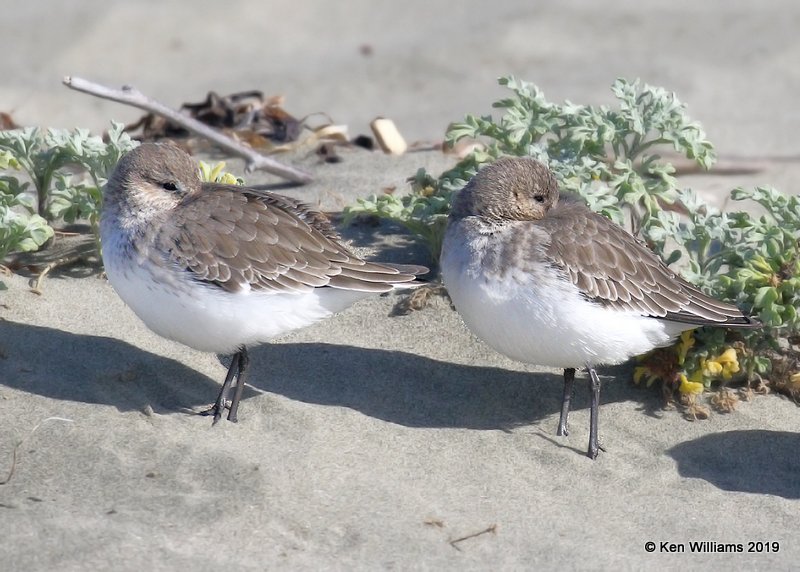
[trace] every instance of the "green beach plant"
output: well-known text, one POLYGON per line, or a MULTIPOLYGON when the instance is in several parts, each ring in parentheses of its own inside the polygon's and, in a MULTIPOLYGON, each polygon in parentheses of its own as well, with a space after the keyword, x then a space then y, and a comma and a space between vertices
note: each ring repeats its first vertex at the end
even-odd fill
POLYGON ((78 220, 87 220, 93 230, 97 229, 102 198, 102 189, 110 172, 123 154, 137 145, 123 130, 123 124, 113 123, 106 141, 84 129, 66 130, 29 128, 0 131, 0 161, 0 221, 0 260, 9 253, 39 249, 53 234, 53 225, 59 222, 73 223, 78 220), (27 181, 13 175, 13 171, 23 172, 27 181))
MULTIPOLYGON (((20 183, 15 177, 0 174, 0 262, 11 252, 24 252, 36 250, 49 239, 53 236, 53 230, 44 218, 37 214, 33 197, 26 193, 26 185, 20 183)), ((0 171, 19 168, 19 164, 12 153, 0 149, 0 171)), ((0 281, 0 289, 4 285, 0 281)))
POLYGON ((445 138, 450 146, 467 137, 483 144, 438 178, 421 169, 410 179, 411 193, 374 195, 346 209, 346 221, 364 213, 399 222, 424 242, 437 259, 452 198, 483 165, 503 155, 533 156, 547 163, 555 173, 562 190, 578 193, 590 208, 627 227, 657 253, 686 278, 710 294, 731 301, 759 316, 766 328, 741 334, 713 328, 686 333, 672 348, 661 349, 641 358, 633 376, 650 384, 659 378, 687 400, 715 382, 745 377, 749 382, 780 369, 793 380, 797 366, 774 368, 775 362, 791 362, 790 345, 800 329, 797 307, 800 302, 800 202, 771 188, 737 189, 730 194, 734 201, 755 201, 766 213, 757 217, 744 211, 723 213, 703 203, 692 190, 679 187, 673 166, 658 153, 675 152, 707 170, 717 158, 700 125, 688 117, 685 106, 674 94, 659 87, 618 79, 612 86, 616 107, 550 103, 536 86, 509 76, 498 81, 512 93, 492 106, 501 112, 499 117, 468 115, 464 121, 450 125, 445 138))

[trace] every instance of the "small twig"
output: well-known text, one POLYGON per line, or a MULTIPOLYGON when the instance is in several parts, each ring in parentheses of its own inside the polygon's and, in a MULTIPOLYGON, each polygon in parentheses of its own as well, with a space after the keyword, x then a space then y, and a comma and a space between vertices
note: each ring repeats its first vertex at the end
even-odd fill
POLYGON ((26 258, 32 259, 31 263, 23 265, 39 273, 28 282, 32 293, 42 295, 42 284, 46 276, 55 269, 65 267, 80 261, 85 261, 93 255, 97 255, 98 248, 94 238, 81 234, 67 235, 65 234, 59 242, 55 243, 53 248, 44 256, 35 255, 26 258))
POLYGON ((4 480, 0 480, 0 485, 5 485, 10 481, 16 471, 18 451, 27 438, 31 437, 41 425, 48 421, 58 421, 73 422, 73 420, 59 417, 49 417, 40 422, 29 432, 27 436, 17 442, 12 451, 12 455, 11 464, 7 476, 4 480))
POLYGON ((489 533, 496 534, 497 528, 497 524, 493 524, 485 529, 478 532, 474 533, 449 541, 450 545, 457 550, 462 551, 457 545, 457 543, 483 535, 489 533))
MULTIPOLYGON (((37 276, 29 281, 29 287, 31 292, 38 295, 42 295, 43 293, 41 289, 42 282, 49 273, 56 268, 65 263, 61 260, 56 260, 46 265, 37 276)), ((76 261, 80 259, 79 254, 75 259, 67 262, 67 263, 76 261)))
POLYGON ((246 171, 263 170, 297 183, 307 183, 313 180, 310 174, 282 164, 259 153, 253 149, 194 119, 178 112, 161 103, 146 96, 133 87, 126 85, 119 90, 107 87, 78 77, 66 76, 63 80, 64 85, 72 89, 102 98, 130 105, 161 116, 210 141, 219 147, 231 153, 244 158, 246 162, 246 171))
POLYGON ((426 518, 423 522, 426 526, 431 526, 439 528, 444 528, 445 526, 444 522, 441 520, 437 518, 433 517, 428 517, 430 518, 426 518))

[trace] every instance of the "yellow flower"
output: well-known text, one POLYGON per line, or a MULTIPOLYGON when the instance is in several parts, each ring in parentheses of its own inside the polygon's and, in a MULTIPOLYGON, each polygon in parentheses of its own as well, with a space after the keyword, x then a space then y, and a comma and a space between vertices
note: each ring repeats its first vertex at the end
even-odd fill
POLYGON ((703 392, 704 386, 702 382, 693 380, 698 378, 702 379, 702 372, 699 370, 692 375, 692 381, 690 381, 684 373, 679 374, 680 382, 679 391, 684 394, 698 394, 703 392))
POLYGON ((693 336, 693 330, 688 330, 681 333, 680 340, 677 346, 678 356, 678 364, 681 365, 683 364, 690 348, 694 346, 695 340, 693 336))
POLYGON ((735 348, 729 348, 715 360, 722 365, 722 373, 723 379, 730 380, 732 376, 740 371, 740 367, 737 354, 735 348))
POLYGON ((734 363, 734 362, 738 364, 738 358, 736 352, 734 348, 728 348, 716 359, 721 363, 734 363))
POLYGON ((225 166, 225 162, 219 162, 212 166, 200 160, 199 167, 201 180, 208 182, 214 182, 224 184, 234 185, 241 184, 241 181, 231 174, 224 171, 225 166))
POLYGON ((734 348, 728 348, 723 353, 716 357, 708 360, 701 360, 701 365, 704 375, 708 377, 717 377, 721 375, 723 379, 728 380, 732 378, 734 374, 740 372, 740 365, 738 361, 738 356, 734 348))
POLYGON ((237 177, 230 173, 226 172, 219 176, 215 180, 219 183, 229 185, 241 185, 240 181, 237 177))
POLYGON ((704 375, 708 377, 713 377, 717 376, 721 374, 723 370, 723 366, 718 362, 714 360, 701 360, 701 365, 704 375))

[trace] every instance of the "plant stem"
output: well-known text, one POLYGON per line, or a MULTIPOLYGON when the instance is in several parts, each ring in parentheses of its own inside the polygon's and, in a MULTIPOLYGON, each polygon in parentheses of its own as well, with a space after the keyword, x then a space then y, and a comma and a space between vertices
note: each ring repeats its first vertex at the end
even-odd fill
POLYGON ((640 144, 637 149, 631 149, 631 153, 628 157, 632 160, 637 156, 647 149, 655 145, 663 144, 669 142, 663 138, 659 138, 640 144))
POLYGON ((630 146, 629 150, 629 154, 626 158, 632 159, 640 153, 641 136, 637 132, 634 136, 633 141, 630 146))

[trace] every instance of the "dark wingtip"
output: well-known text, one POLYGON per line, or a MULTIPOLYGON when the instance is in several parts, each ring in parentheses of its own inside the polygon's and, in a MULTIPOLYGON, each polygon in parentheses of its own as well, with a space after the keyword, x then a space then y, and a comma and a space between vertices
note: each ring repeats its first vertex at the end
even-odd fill
POLYGON ((764 324, 758 319, 754 317, 743 316, 719 325, 726 327, 732 327, 746 329, 756 329, 763 328, 764 324))
POLYGON ((743 329, 758 329, 764 327, 763 323, 756 318, 745 316, 730 316, 723 320, 718 320, 706 318, 702 318, 693 314, 689 315, 677 313, 667 313, 667 316, 660 316, 659 318, 674 322, 681 323, 690 324, 696 327, 713 327, 743 329))
POLYGON ((430 271, 427 267, 419 265, 398 264, 392 263, 382 263, 383 265, 396 270, 400 273, 405 274, 410 274, 414 276, 420 276, 426 274, 430 271))

